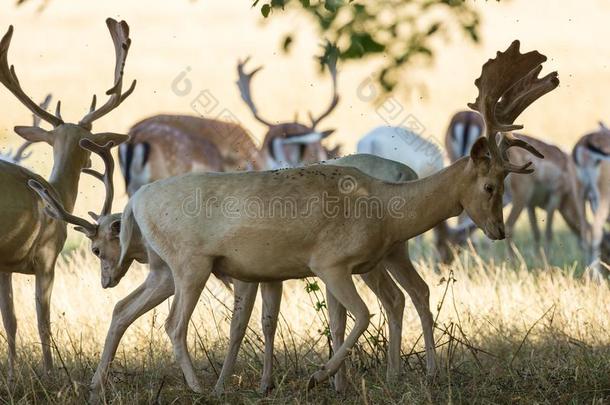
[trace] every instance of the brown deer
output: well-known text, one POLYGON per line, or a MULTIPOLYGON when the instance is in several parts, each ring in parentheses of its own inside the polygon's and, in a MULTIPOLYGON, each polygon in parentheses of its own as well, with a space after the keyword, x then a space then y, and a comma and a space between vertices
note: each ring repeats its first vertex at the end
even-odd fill
POLYGON ((104 144, 110 141, 119 144, 128 138, 124 135, 112 133, 91 133, 92 123, 117 107, 131 94, 135 87, 135 80, 126 93, 122 92, 123 70, 130 44, 129 27, 124 21, 118 22, 109 18, 106 23, 110 32, 116 53, 116 61, 113 87, 107 93, 110 97, 104 105, 96 109, 94 96, 90 111, 76 124, 65 123, 61 117, 59 101, 55 115, 49 113, 32 101, 22 89, 13 66, 9 67, 8 52, 13 32, 12 25, 0 42, 0 82, 35 115, 53 126, 52 130, 47 131, 37 126, 17 126, 14 131, 29 142, 46 142, 52 146, 54 159, 53 168, 48 181, 26 169, 17 165, 0 161, 0 188, 5 191, 0 199, 0 223, 5 231, 0 239, 0 308, 7 337, 8 347, 9 377, 13 375, 16 353, 15 340, 17 327, 14 309, 12 287, 12 273, 35 274, 36 304, 39 332, 42 345, 44 370, 49 373, 52 369, 50 317, 50 305, 55 263, 66 239, 66 224, 62 221, 57 221, 44 214, 44 203, 27 185, 27 179, 34 179, 45 186, 54 197, 63 204, 67 212, 72 212, 78 193, 78 185, 81 169, 88 165, 90 152, 79 147, 80 140, 87 139, 104 144))
MULTIPOLYGON (((521 134, 515 134, 515 137, 532 145, 544 155, 544 159, 535 156, 533 161, 536 166, 536 172, 530 176, 510 176, 508 180, 510 185, 511 210, 506 222, 510 253, 513 248, 510 240, 514 226, 523 209, 527 210, 528 216, 536 246, 540 248, 540 241, 541 237, 536 216, 536 208, 543 208, 546 212, 544 250, 547 255, 553 238, 553 221, 555 211, 559 211, 579 239, 584 243, 587 239, 588 226, 585 215, 579 204, 579 193, 580 185, 576 172, 576 168, 569 156, 558 147, 535 138, 521 134)), ((510 161, 523 162, 530 157, 517 148, 509 151, 510 161)))
MULTIPOLYGON (((264 138, 262 146, 259 150, 249 133, 238 124, 201 117, 181 115, 159 115, 148 118, 134 125, 129 133, 130 140, 119 147, 120 164, 127 188, 128 195, 133 195, 142 185, 164 178, 193 171, 224 171, 272 169, 282 167, 294 167, 306 163, 318 162, 329 157, 327 149, 322 146, 321 141, 333 131, 316 132, 315 128, 319 122, 331 113, 338 103, 336 69, 335 63, 327 62, 333 84, 333 96, 330 106, 317 118, 311 117, 312 125, 308 126, 295 122, 291 123, 273 124, 261 118, 252 100, 250 90, 250 80, 260 68, 248 73, 243 72, 246 61, 238 63, 238 84, 242 98, 251 109, 255 118, 269 128, 264 138)), ((338 149, 334 148, 330 153, 338 153, 338 149)))
MULTIPOLYGON (((540 153, 525 141, 514 137, 508 133, 522 127, 512 123, 536 99, 557 87, 559 82, 556 71, 542 78, 538 77, 546 57, 535 51, 524 54, 519 53, 519 42, 515 41, 506 51, 484 64, 480 78, 475 83, 480 92, 476 101, 468 106, 482 113, 486 126, 486 136, 476 141, 469 156, 433 175, 420 180, 403 183, 390 183, 377 180, 354 168, 322 165, 276 171, 230 173, 192 173, 158 181, 142 187, 129 201, 121 217, 120 232, 121 256, 106 273, 108 288, 117 285, 133 261, 130 252, 145 244, 150 259, 165 263, 173 280, 175 295, 166 324, 176 358, 191 389, 200 393, 202 389, 188 352, 186 337, 189 320, 209 275, 214 272, 247 282, 274 281, 315 276, 323 280, 334 301, 329 300, 331 318, 340 318, 339 304, 355 317, 354 327, 323 368, 312 375, 310 385, 322 382, 337 372, 349 351, 369 324, 369 311, 353 284, 352 275, 370 272, 383 260, 390 260, 399 268, 404 267, 404 251, 397 250, 405 241, 466 210, 474 222, 492 239, 505 238, 502 204, 504 178, 510 173, 533 173, 532 162, 519 165, 507 161, 507 150, 512 147, 523 148, 540 157, 540 153), (297 206, 306 208, 304 215, 247 215, 245 206, 256 198, 265 208, 279 197, 293 200, 297 206), (389 209, 378 216, 344 215, 366 197, 389 209), (192 201, 194 192, 201 203, 199 213, 185 209, 185 202, 192 201), (339 187, 347 177, 357 187, 339 187), (323 196, 326 202, 333 200, 337 209, 328 210, 328 205, 322 203, 323 196), (232 210, 222 203, 231 200, 232 210), (499 145, 496 138, 499 132, 503 133, 499 145)), ((165 277, 151 279, 145 289, 134 292, 131 304, 138 308, 148 307, 159 295, 148 295, 168 283, 165 277)), ((424 283, 419 292, 425 295, 424 283)))
POLYGON ((610 218, 610 131, 601 122, 599 130, 585 135, 577 142, 573 149, 572 156, 577 169, 578 176, 583 184, 583 191, 581 198, 583 209, 586 202, 590 204, 593 215, 591 222, 591 235, 589 252, 589 262, 592 267, 594 276, 601 276, 601 266, 599 265, 600 251, 602 244, 604 227, 610 218))

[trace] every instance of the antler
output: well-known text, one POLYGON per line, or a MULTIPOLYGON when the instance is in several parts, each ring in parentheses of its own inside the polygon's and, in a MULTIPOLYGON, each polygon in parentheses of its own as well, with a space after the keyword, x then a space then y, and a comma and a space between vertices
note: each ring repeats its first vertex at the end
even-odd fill
POLYGON ((314 119, 312 114, 310 111, 309 115, 312 125, 312 129, 315 129, 317 125, 333 111, 336 107, 339 101, 339 96, 337 92, 337 83, 336 56, 328 55, 325 59, 324 64, 326 64, 331 75, 332 83, 332 94, 333 94, 331 102, 329 106, 318 118, 314 119))
POLYGON ((13 32, 13 28, 12 24, 0 42, 0 82, 12 93, 36 116, 46 121, 55 127, 62 125, 63 121, 59 118, 49 113, 43 108, 39 106, 28 97, 22 89, 18 79, 13 65, 11 65, 9 69, 8 58, 8 52, 13 32))
POLYGON ((30 179, 28 182, 29 187, 33 189, 41 198, 45 203, 45 213, 56 220, 61 220, 71 224, 76 225, 75 229, 86 234, 89 238, 95 235, 97 231, 97 225, 77 216, 73 215, 66 211, 61 202, 44 186, 36 180, 30 179))
POLYGON ((109 17, 106 22, 108 28, 114 45, 116 62, 115 61, 114 82, 114 86, 105 93, 110 96, 107 102, 98 109, 96 109, 96 97, 94 94, 89 113, 80 121, 79 125, 86 129, 90 130, 93 122, 105 115, 117 107, 134 91, 136 84, 136 80, 134 80, 128 90, 122 94, 122 88, 125 63, 131 43, 129 36, 129 25, 124 21, 119 22, 109 17))
POLYGON ((112 204, 114 193, 114 189, 112 180, 114 168, 114 161, 111 154, 111 150, 115 145, 113 141, 110 141, 102 146, 99 145, 90 140, 85 138, 80 141, 80 145, 81 147, 99 155, 102 159, 105 166, 105 170, 103 174, 92 169, 88 168, 83 169, 82 171, 100 180, 104 183, 106 194, 104 204, 101 213, 98 215, 92 212, 88 212, 90 216, 97 221, 100 216, 110 215, 112 208, 112 204))
POLYGON ((262 69, 262 65, 249 73, 245 73, 244 68, 245 64, 251 59, 248 57, 243 61, 238 61, 237 72, 238 70, 238 80, 236 83, 240 91, 241 96, 242 100, 246 103, 252 112, 255 118, 260 122, 269 127, 275 126, 273 124, 265 120, 258 115, 258 111, 253 101, 251 96, 250 85, 251 80, 256 73, 262 69))
POLYGON ((556 88, 559 84, 557 72, 553 72, 542 78, 537 78, 547 57, 536 51, 521 54, 519 50, 520 43, 516 39, 505 52, 498 52, 495 59, 491 59, 483 65, 481 76, 474 82, 480 92, 474 103, 468 103, 469 107, 479 112, 484 118, 489 148, 492 158, 504 167, 508 172, 528 173, 532 172, 531 161, 519 167, 507 161, 506 150, 511 147, 521 147, 539 157, 543 156, 535 148, 524 141, 505 134, 499 146, 496 141, 496 133, 521 129, 523 125, 515 125, 514 120, 531 104, 543 95, 556 88))

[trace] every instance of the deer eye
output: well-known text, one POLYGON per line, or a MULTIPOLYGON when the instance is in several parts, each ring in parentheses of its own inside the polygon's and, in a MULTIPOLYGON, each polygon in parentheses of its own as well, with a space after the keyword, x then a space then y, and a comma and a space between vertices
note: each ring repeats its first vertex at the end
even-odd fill
POLYGON ((487 193, 489 194, 493 194, 494 190, 494 186, 490 184, 485 184, 484 188, 487 193))
POLYGON ((100 256, 100 249, 98 248, 93 248, 92 251, 95 256, 98 257, 100 256))

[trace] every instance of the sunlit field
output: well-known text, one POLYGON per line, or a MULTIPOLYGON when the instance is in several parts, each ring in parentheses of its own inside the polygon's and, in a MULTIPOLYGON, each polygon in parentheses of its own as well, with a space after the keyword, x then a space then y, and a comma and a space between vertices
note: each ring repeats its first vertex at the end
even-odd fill
MULTIPOLYGON (((350 385, 345 396, 337 395, 327 383, 306 392, 308 376, 326 360, 329 352, 325 311, 315 309, 324 305, 323 285, 320 292, 306 292, 306 281, 286 282, 275 348, 275 388, 267 397, 257 392, 262 368, 262 335, 260 325, 260 302, 255 308, 234 375, 230 380, 226 396, 216 399, 211 393, 225 354, 233 296, 220 282, 211 279, 201 298, 191 323, 188 342, 198 372, 209 394, 201 396, 189 391, 174 360, 170 343, 163 326, 171 301, 165 302, 132 325, 122 340, 106 392, 106 399, 113 403, 186 403, 196 399, 206 403, 324 403, 340 400, 355 403, 605 403, 610 397, 610 296, 607 285, 590 282, 587 277, 580 277, 578 265, 567 262, 561 266, 545 265, 536 252, 524 249, 525 262, 510 262, 499 259, 485 260, 470 249, 462 253, 458 263, 435 271, 430 258, 419 253, 430 249, 425 241, 423 246, 415 246, 416 267, 430 286, 432 311, 437 320, 435 334, 440 371, 434 381, 425 378, 425 363, 419 318, 408 299, 405 313, 402 346, 402 373, 398 382, 389 385, 385 380, 386 321, 377 299, 362 283, 357 283, 373 313, 370 326, 347 361, 350 385)), ((96 367, 114 304, 144 280, 147 269, 143 266, 134 267, 115 289, 101 290, 98 265, 84 241, 80 246, 63 255, 58 265, 53 298, 52 324, 57 372, 52 378, 42 375, 33 299, 33 279, 25 276, 15 276, 15 298, 19 322, 18 336, 19 370, 15 382, 7 387, 5 371, 0 372, 0 397, 4 403, 81 403, 88 397, 88 385, 96 367)), ((558 243, 557 251, 576 252, 578 248, 572 235, 565 235, 558 243)), ((483 251, 503 251, 503 243, 496 243, 483 251)), ((0 355, 5 358, 6 345, 2 345, 0 355)), ((519 237, 518 243, 532 242, 519 237)))

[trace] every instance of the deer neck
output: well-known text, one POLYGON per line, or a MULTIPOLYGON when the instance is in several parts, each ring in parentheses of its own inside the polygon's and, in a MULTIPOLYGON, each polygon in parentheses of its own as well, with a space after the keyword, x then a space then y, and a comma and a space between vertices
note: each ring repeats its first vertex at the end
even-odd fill
POLYGON ((399 208, 393 213, 388 212, 385 218, 387 230, 394 240, 399 241, 407 240, 432 228, 446 219, 459 215, 463 210, 461 198, 463 188, 466 183, 468 158, 462 158, 452 165, 426 178, 409 182, 405 184, 383 184, 384 189, 381 193, 389 206, 399 208), (391 201, 398 201, 395 206, 391 201))
POLYGON ((62 156, 55 156, 53 168, 48 182, 52 185, 57 192, 66 211, 73 212, 78 192, 78 186, 82 165, 82 156, 79 156, 79 153, 69 153, 62 156))

